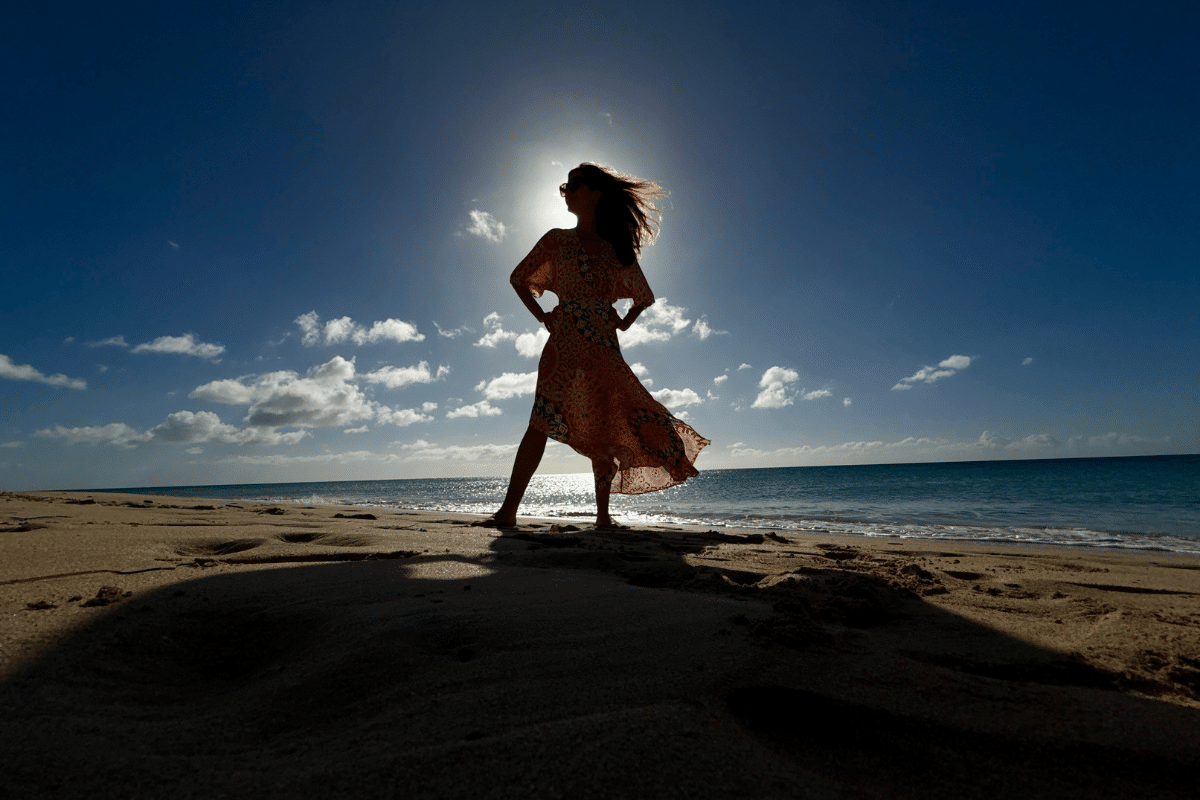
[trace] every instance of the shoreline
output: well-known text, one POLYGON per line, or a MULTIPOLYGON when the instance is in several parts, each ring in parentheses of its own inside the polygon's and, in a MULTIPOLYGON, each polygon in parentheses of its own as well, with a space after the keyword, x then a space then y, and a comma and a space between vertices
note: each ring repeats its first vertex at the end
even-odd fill
POLYGON ((95 492, 0 492, 0 768, 26 796, 154 797, 163 793, 326 796, 587 794, 602 783, 614 795, 652 791, 698 796, 957 796, 963 781, 984 779, 987 797, 1122 797, 1140 788, 1163 797, 1189 796, 1200 750, 1200 557, 1167 552, 815 534, 800 531, 669 526, 600 532, 571 520, 519 518, 518 529, 470 528, 475 515, 95 492))
MULTIPOLYGON (((634 526, 701 529, 714 527, 732 531, 755 531, 768 530, 784 534, 809 535, 829 535, 868 539, 894 538, 914 542, 921 541, 933 543, 1001 545, 1109 550, 1120 552, 1153 552, 1200 557, 1200 540, 1174 534, 1160 533, 1118 532, 1046 525, 974 526, 958 523, 949 524, 939 523, 921 526, 925 531, 934 526, 984 532, 977 536, 925 535, 884 532, 878 533, 864 532, 852 529, 876 526, 897 528, 918 523, 874 523, 868 520, 826 519, 814 518, 810 527, 783 526, 766 524, 748 525, 731 524, 721 521, 677 521, 658 520, 630 522, 634 526), (1002 536, 989 537, 986 532, 994 530, 1005 531, 1019 529, 1068 533, 1083 530, 1092 535, 1128 539, 1127 544, 1104 540, 1056 541, 1022 541, 1002 536), (1152 543, 1138 544, 1146 540, 1164 540, 1176 543, 1175 547, 1152 543), (831 530, 820 526, 836 527, 843 526, 843 530, 831 530)), ((25 493, 30 494, 115 494, 151 497, 171 497, 180 502, 198 498, 217 503, 234 502, 268 503, 299 506, 313 504, 303 499, 237 500, 127 492, 119 489, 61 490, 25 493)), ((315 507, 349 507, 387 511, 401 510, 435 514, 476 514, 468 511, 419 508, 362 502, 350 504, 323 501, 315 507)), ((557 516, 540 516, 520 517, 532 522, 586 524, 593 518, 591 513, 564 513, 557 516)), ((614 509, 614 517, 629 516, 628 510, 614 509)), ((488 515, 479 512, 480 519, 488 515)))

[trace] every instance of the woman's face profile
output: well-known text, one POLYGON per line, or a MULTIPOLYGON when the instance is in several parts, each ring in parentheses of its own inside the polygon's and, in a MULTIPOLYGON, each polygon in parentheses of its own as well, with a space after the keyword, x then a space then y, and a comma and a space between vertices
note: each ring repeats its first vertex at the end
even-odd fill
POLYGON ((560 194, 565 198, 568 211, 576 213, 583 208, 589 208, 594 209, 601 192, 592 190, 589 186, 582 182, 582 176, 576 171, 569 173, 567 182, 560 186, 560 194))

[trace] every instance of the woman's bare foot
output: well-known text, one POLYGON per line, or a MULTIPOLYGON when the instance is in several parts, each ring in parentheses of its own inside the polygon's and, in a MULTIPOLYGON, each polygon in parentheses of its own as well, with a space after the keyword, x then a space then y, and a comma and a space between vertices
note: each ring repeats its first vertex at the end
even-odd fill
POLYGON ((628 530, 628 526, 625 526, 618 523, 609 516, 605 516, 603 517, 597 517, 595 528, 599 530, 628 530))
POLYGON ((499 518, 495 515, 486 519, 475 521, 469 524, 473 527, 504 528, 516 528, 517 524, 516 519, 509 520, 499 518))

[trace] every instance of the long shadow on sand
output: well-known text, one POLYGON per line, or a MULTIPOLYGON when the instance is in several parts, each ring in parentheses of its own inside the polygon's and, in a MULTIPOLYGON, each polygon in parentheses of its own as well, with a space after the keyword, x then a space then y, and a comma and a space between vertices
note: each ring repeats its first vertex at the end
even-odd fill
POLYGON ((342 563, 260 564, 232 549, 223 563, 242 563, 246 571, 203 576, 120 602, 0 688, 0 779, 11 797, 891 797, 1193 797, 1200 716, 1190 709, 1129 694, 1121 678, 955 616, 919 599, 920 572, 898 564, 891 577, 840 568, 829 558, 768 579, 753 570, 693 566, 682 558, 721 546, 755 547, 765 540, 683 532, 522 532, 498 535, 486 557, 400 552, 360 553, 342 563))

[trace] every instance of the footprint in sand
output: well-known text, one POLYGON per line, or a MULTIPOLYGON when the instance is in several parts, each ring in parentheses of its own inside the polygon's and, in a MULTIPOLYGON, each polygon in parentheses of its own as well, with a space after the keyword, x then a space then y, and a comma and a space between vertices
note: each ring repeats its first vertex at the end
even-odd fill
POLYGON ((378 544, 378 540, 374 537, 361 535, 295 532, 291 533, 280 534, 277 538, 281 541, 291 544, 315 544, 338 547, 368 547, 378 544))
POLYGON ((214 540, 199 542, 194 542, 183 545, 176 549, 176 553, 182 556, 195 557, 209 557, 232 554, 253 549, 264 543, 265 539, 239 539, 235 540, 214 540))

